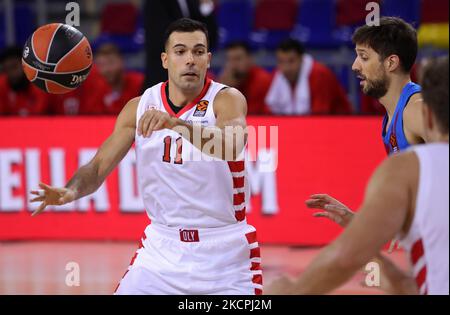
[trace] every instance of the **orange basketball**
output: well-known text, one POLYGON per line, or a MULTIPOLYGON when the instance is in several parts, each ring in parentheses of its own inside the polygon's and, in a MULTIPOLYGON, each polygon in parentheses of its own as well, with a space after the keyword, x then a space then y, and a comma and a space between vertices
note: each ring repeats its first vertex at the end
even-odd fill
POLYGON ((24 71, 28 79, 37 86, 48 93, 61 94, 69 92, 77 88, 87 77, 92 65, 93 54, 89 43, 85 36, 75 28, 66 24, 54 23, 39 27, 28 39, 24 47, 23 54, 22 63, 24 71))

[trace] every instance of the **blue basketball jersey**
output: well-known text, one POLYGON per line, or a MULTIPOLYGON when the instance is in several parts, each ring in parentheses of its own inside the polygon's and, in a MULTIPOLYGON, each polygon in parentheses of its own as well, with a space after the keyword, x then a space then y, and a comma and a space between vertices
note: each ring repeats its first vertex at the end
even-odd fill
POLYGON ((388 117, 387 113, 385 114, 382 127, 382 136, 386 151, 389 155, 404 150, 410 146, 408 142, 404 133, 403 124, 403 112, 411 97, 413 95, 421 92, 421 87, 417 84, 410 82, 403 89, 398 102, 395 109, 391 122, 386 133, 386 126, 388 122, 388 117))

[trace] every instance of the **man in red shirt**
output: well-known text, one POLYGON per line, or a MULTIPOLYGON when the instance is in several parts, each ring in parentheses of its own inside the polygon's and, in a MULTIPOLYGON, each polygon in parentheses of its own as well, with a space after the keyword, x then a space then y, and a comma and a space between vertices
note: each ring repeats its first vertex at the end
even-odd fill
POLYGON ((9 47, 0 56, 0 64, 3 74, 0 74, 0 114, 26 116, 43 114, 47 114, 48 102, 48 94, 29 82, 24 73, 21 62, 22 54, 22 50, 17 47, 9 47))
POLYGON ((320 114, 352 114, 352 106, 348 99, 344 89, 340 84, 333 72, 324 65, 314 60, 310 55, 305 53, 303 47, 300 42, 292 39, 288 39, 280 44, 276 51, 277 67, 268 93, 265 100, 273 114, 297 115, 320 114))
POLYGON ((63 94, 51 94, 50 96, 49 113, 55 115, 67 115, 65 116, 81 115, 102 114, 101 103, 99 106, 99 100, 101 100, 101 94, 104 89, 98 88, 102 86, 106 87, 106 82, 99 72, 95 64, 94 63, 87 78, 78 88, 70 92, 63 94))
POLYGON ((101 45, 95 54, 95 62, 100 74, 104 78, 105 82, 98 82, 97 90, 99 95, 98 103, 102 114, 118 115, 126 103, 131 99, 140 95, 144 79, 144 75, 138 72, 130 71, 125 71, 124 61, 118 48, 113 44, 108 44, 101 45))
POLYGON ((267 71, 260 67, 254 65, 250 50, 247 44, 243 42, 235 42, 228 45, 226 49, 226 59, 223 71, 218 81, 229 86, 236 88, 246 97, 248 106, 248 115, 257 115, 266 114, 270 112, 265 102, 265 98, 271 82, 271 75, 267 71))

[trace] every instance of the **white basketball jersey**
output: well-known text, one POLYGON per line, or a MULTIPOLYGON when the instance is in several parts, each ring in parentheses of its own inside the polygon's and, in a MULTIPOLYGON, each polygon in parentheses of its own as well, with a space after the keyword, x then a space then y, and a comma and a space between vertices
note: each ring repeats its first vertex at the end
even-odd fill
MULTIPOLYGON (((171 227, 188 228, 208 228, 219 227, 245 220, 245 210, 247 190, 244 161, 228 162, 220 160, 211 161, 211 157, 206 156, 178 133, 167 129, 153 132, 149 139, 136 134, 135 139, 139 188, 143 199, 145 208, 152 222, 171 227), (193 156, 202 156, 201 160, 193 160, 193 156)), ((136 124, 147 109, 152 107, 190 123, 200 123, 204 126, 214 126, 216 122, 214 111, 214 101, 216 94, 226 86, 207 79, 204 88, 198 97, 175 114, 168 103, 165 88, 168 82, 158 84, 146 90, 140 100, 137 111, 136 124)))
POLYGON ((409 254, 413 270, 413 274, 421 294, 449 294, 449 145, 442 143, 433 143, 424 145, 418 145, 410 148, 417 154, 419 161, 419 179, 414 218, 408 234, 401 240, 401 244, 409 254))

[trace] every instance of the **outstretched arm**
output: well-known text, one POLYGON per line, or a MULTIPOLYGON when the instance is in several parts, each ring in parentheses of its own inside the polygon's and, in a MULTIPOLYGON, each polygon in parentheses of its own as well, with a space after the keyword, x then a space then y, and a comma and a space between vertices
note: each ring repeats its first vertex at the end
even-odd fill
POLYGON ((136 112, 140 97, 129 101, 118 116, 113 133, 111 134, 101 146, 92 160, 87 164, 78 169, 78 170, 69 181, 64 188, 52 187, 41 182, 39 186, 43 191, 43 193, 36 190, 31 191, 31 193, 38 196, 31 200, 31 202, 41 202, 40 207, 31 215, 36 215, 44 210, 47 205, 62 205, 90 194, 96 191, 110 173, 117 165, 127 153, 133 143, 136 127, 136 112))
POLYGON ((367 188, 363 205, 349 225, 335 242, 326 247, 314 260, 298 280, 284 286, 283 292, 277 293, 306 294, 321 294, 326 293, 338 287, 344 283, 358 270, 371 259, 377 255, 383 245, 398 233, 406 231, 406 224, 412 212, 413 203, 411 199, 413 186, 417 180, 418 166, 417 158, 413 151, 393 156, 383 162, 372 177, 367 188))

